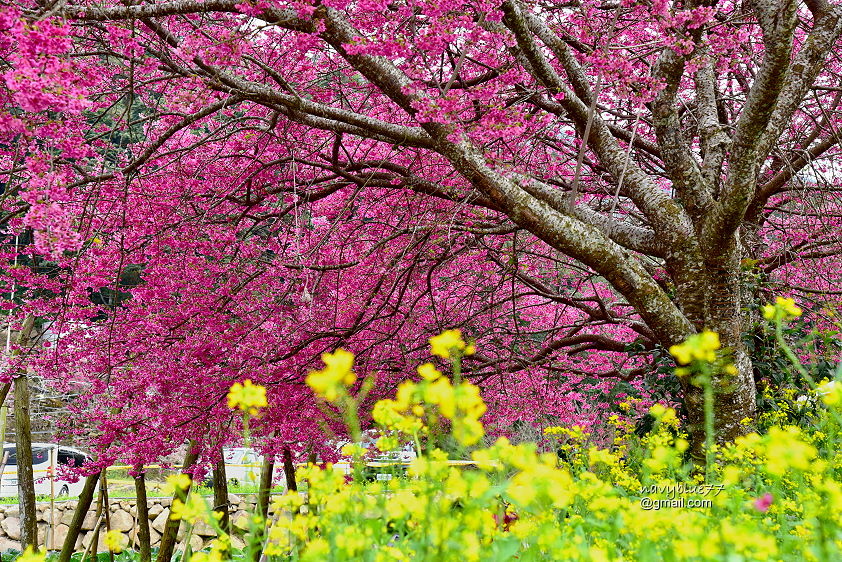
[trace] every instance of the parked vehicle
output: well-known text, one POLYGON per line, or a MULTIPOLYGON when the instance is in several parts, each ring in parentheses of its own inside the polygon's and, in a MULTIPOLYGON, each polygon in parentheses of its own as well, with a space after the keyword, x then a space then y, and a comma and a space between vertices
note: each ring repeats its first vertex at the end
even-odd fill
MULTIPOLYGON (((84 485, 83 479, 73 482, 63 479, 62 466, 79 467, 90 458, 85 453, 77 449, 61 445, 45 443, 32 443, 32 460, 36 495, 75 496, 80 493, 84 485)), ((0 462, 5 458, 5 463, 0 480, 0 497, 10 497, 18 495, 18 458, 15 444, 5 444, 3 448, 3 453, 0 462)))
MULTIPOLYGON (((253 449, 244 447, 224 448, 226 479, 230 482, 235 484, 250 485, 258 485, 259 483, 264 457, 253 449)), ((273 482, 276 484, 281 483, 285 483, 283 469, 276 461, 273 473, 273 482)))
MULTIPOLYGON (((367 457, 363 469, 363 476, 368 480, 389 480, 394 476, 404 476, 407 468, 410 463, 417 455, 414 448, 411 444, 407 444, 396 450, 367 457)), ((349 475, 353 472, 351 458, 343 457, 340 461, 334 464, 333 469, 349 475)), ((357 444, 367 449, 376 451, 373 440, 357 443, 357 444)), ((341 442, 340 447, 349 444, 349 442, 341 442)))
POLYGON ((223 452, 225 459, 225 469, 226 477, 229 482, 247 485, 258 484, 259 482, 262 464, 264 460, 262 456, 252 449, 243 447, 226 449, 223 452))

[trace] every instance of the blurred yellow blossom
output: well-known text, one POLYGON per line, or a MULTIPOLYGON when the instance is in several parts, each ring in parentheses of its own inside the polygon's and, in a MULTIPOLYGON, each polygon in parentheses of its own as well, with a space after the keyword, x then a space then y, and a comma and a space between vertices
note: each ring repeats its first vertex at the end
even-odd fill
POLYGON ((28 546, 22 554, 17 558, 17 562, 44 562, 46 559, 46 551, 34 551, 32 547, 28 546))
POLYGON ((318 395, 330 402, 336 401, 345 391, 345 387, 349 386, 355 382, 356 376, 352 370, 354 358, 353 354, 343 349, 338 349, 333 353, 324 353, 321 357, 325 365, 324 369, 312 372, 307 376, 305 381, 312 390, 318 395))
POLYGON ((110 530, 105 534, 104 543, 110 552, 119 554, 129 545, 129 537, 120 531, 118 530, 110 530))
POLYGON ((266 388, 259 385, 254 385, 248 378, 242 383, 234 383, 231 387, 227 395, 228 401, 228 407, 232 409, 239 409, 253 416, 257 415, 259 408, 267 407, 266 388))
POLYGON ((182 473, 175 473, 167 476, 165 484, 165 492, 170 495, 180 491, 187 490, 191 485, 191 479, 189 475, 182 473))
POLYGON ((712 362, 716 359, 715 351, 720 348, 720 341, 719 336, 716 332, 706 331, 701 332, 703 333, 691 335, 684 343, 671 346, 668 350, 680 365, 687 365, 696 360, 712 362))
POLYGON ((779 476, 786 474, 790 469, 806 470, 817 453, 817 449, 803 440, 800 429, 795 426, 787 426, 782 428, 778 427, 771 427, 766 437, 766 451, 767 459, 766 468, 769 473, 779 476))
POLYGON ((802 313, 802 309, 796 305, 794 299, 790 298, 786 298, 778 296, 774 305, 769 304, 762 307, 762 311, 765 318, 770 321, 783 320, 790 318, 799 317, 802 313))
POLYGON ((441 372, 437 370, 433 364, 428 362, 421 365, 417 368, 417 372, 423 379, 431 382, 436 380, 442 376, 441 372))
POLYGON ((825 380, 819 385, 816 390, 817 393, 825 404, 830 406, 839 405, 842 403, 842 384, 834 380, 829 381, 825 380))
POLYGON ((354 457, 363 456, 367 452, 367 448, 358 443, 350 443, 344 445, 341 449, 342 455, 354 457))
POLYGON ((193 524, 199 521, 208 521, 208 507, 203 497, 194 493, 189 495, 186 501, 176 498, 171 505, 170 519, 175 520, 183 519, 193 524))
POLYGON ((454 350, 459 351, 464 351, 464 354, 469 355, 475 352, 474 346, 468 346, 462 338, 460 329, 453 329, 451 330, 446 330, 440 334, 431 338, 429 342, 431 346, 432 354, 441 357, 445 359, 449 358, 454 350))

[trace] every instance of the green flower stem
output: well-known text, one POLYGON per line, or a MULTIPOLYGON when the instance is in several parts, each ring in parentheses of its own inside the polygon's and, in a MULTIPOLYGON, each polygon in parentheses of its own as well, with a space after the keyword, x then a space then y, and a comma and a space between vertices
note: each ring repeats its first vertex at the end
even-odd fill
MULTIPOLYGON (((714 413, 714 393, 709 374, 703 378, 704 403, 705 425, 706 440, 705 441, 705 482, 710 484, 714 461, 714 453, 713 449, 715 440, 714 413)), ((708 370, 706 365, 705 370, 708 370)))
POLYGON ((815 383, 792 350, 784 340, 782 332, 782 320, 780 317, 776 317, 775 322, 775 336, 784 353, 799 373, 808 381, 812 388, 815 388, 815 383))
POLYGON ((454 350, 452 354, 452 366, 453 378, 454 386, 458 385, 462 381, 461 370, 461 354, 458 350, 454 350))
POLYGON ((243 430, 244 446, 249 449, 251 446, 249 422, 250 417, 247 411, 243 411, 243 430))
MULTIPOLYGON (((782 350, 784 354, 802 376, 812 391, 816 391, 818 386, 812 376, 809 374, 791 348, 786 342, 783 336, 782 328, 783 322, 781 316, 775 317, 775 338, 782 350)), ((837 409, 832 408, 828 408, 831 417, 838 423, 842 423, 842 417, 837 409)), ((842 361, 837 366, 835 380, 839 380, 842 373, 842 361)))

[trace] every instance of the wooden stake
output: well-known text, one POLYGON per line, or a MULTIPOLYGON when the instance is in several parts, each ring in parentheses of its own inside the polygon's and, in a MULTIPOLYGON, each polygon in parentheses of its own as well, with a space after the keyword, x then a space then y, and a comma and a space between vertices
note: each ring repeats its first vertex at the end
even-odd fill
MULTIPOLYGON (((110 518, 110 509, 107 482, 106 471, 102 471, 101 476, 101 489, 103 500, 103 505, 105 524, 107 533, 111 531, 110 518)), ((109 548, 109 558, 110 562, 114 562, 114 553, 109 548)))

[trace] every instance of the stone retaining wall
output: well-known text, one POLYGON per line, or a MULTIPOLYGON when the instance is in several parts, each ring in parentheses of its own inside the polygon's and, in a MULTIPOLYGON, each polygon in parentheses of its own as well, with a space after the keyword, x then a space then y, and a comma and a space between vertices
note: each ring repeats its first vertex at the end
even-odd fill
MULTIPOLYGON (((61 550, 77 505, 76 500, 54 502, 52 509, 50 502, 38 502, 37 507, 39 544, 51 550, 61 550)), ((109 504, 110 526, 112 530, 119 530, 127 535, 131 545, 137 546, 138 529, 136 519, 137 511, 135 499, 111 498, 109 504)), ((0 504, 0 553, 10 549, 20 550, 20 530, 21 520, 18 506, 11 504, 6 505, 0 504)), ((255 496, 240 496, 229 494, 230 515, 234 532, 231 538, 234 548, 241 548, 244 544, 239 536, 248 526, 248 514, 254 512, 255 496)), ((148 498, 151 544, 157 547, 170 512, 171 498, 148 498)), ((76 544, 76 551, 84 551, 93 539, 96 516, 96 500, 84 520, 81 532, 76 544)), ((190 542, 194 551, 205 548, 216 535, 209 525, 200 523, 194 527, 190 542)), ((97 547, 98 552, 108 551, 103 542, 106 530, 103 522, 97 547)), ((182 541, 185 531, 185 525, 181 524, 177 538, 182 541)))

